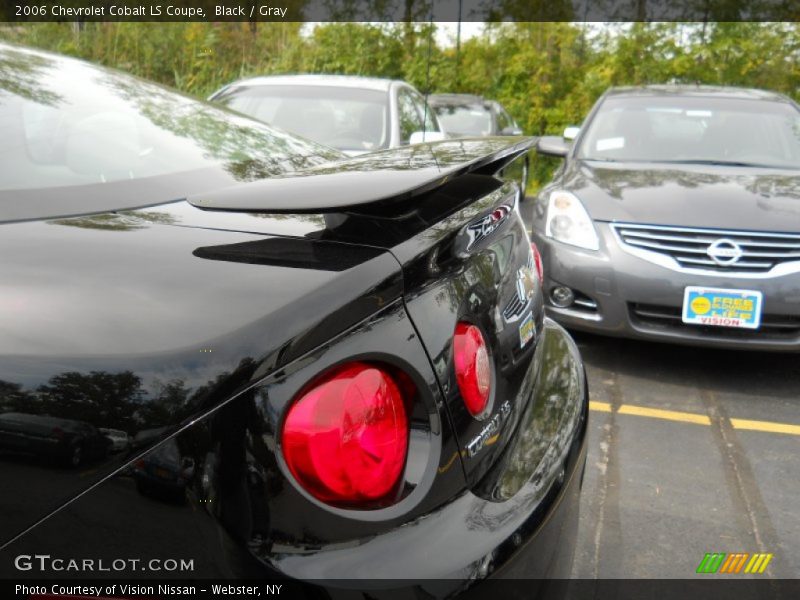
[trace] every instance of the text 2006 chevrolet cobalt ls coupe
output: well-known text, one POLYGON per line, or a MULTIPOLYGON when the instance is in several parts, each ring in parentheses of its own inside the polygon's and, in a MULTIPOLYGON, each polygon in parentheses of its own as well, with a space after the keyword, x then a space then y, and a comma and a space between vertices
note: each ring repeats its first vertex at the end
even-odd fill
POLYGON ((715 346, 800 351, 800 111, 794 102, 780 95, 756 90, 687 86, 612 89, 598 101, 571 148, 560 138, 541 138, 538 151, 565 157, 564 165, 540 195, 532 228, 545 262, 548 313, 568 326, 613 335, 715 346))
POLYGON ((587 393, 582 362, 570 336, 543 315, 540 264, 518 214, 519 187, 510 176, 532 142, 524 138, 448 141, 351 158, 248 119, 115 72, 43 53, 2 45, 0 60, 0 412, 52 417, 31 436, 0 433, 0 563, 4 577, 95 576, 95 572, 48 572, 48 561, 16 560, 21 556, 141 561, 115 577, 150 577, 149 559, 191 562, 193 572, 169 573, 182 577, 270 577, 322 582, 340 578, 441 579, 431 594, 445 596, 489 577, 568 576, 576 533, 577 501, 585 458, 587 393), (124 451, 58 464, 38 450, 65 440, 58 418, 124 432, 131 441, 124 451))

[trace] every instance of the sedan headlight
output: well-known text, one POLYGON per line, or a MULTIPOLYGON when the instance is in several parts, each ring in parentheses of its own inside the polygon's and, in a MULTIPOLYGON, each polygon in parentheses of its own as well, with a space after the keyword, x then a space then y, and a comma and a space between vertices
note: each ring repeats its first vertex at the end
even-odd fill
POLYGON ((545 230, 547 236, 564 243, 591 250, 599 250, 599 239, 591 219, 583 205, 573 193, 562 191, 555 191, 550 194, 548 203, 545 230))

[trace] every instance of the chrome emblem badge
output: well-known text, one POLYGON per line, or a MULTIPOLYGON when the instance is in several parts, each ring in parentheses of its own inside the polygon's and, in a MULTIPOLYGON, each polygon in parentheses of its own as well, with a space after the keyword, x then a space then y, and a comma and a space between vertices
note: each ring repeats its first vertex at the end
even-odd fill
POLYGON ((709 257, 719 266, 729 266, 734 264, 743 256, 743 250, 737 243, 732 240, 726 238, 722 238, 709 245, 706 252, 709 257))
POLYGON ((487 444, 492 437, 497 434, 511 412, 511 404, 507 399, 500 407, 499 411, 492 417, 482 429, 480 433, 467 444, 465 450, 468 457, 472 458, 478 454, 487 444))
POLYGON ((516 321, 521 317, 525 310, 529 305, 531 298, 534 296, 536 287, 536 274, 535 276, 532 256, 529 264, 519 269, 517 273, 517 278, 515 284, 515 294, 503 310, 503 318, 508 324, 516 321))
POLYGON ((520 301, 525 304, 533 297, 536 283, 535 277, 531 269, 527 266, 518 269, 516 286, 517 290, 517 294, 520 301))
POLYGON ((512 207, 505 204, 498 206, 489 214, 468 226, 467 230, 469 237, 469 242, 467 245, 467 250, 471 249, 473 246, 493 233, 510 214, 512 207))

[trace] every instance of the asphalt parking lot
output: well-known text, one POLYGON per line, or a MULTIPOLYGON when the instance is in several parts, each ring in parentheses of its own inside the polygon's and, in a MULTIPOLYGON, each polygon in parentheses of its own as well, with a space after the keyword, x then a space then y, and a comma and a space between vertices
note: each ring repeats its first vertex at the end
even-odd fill
POLYGON ((800 372, 797 355, 714 350, 631 341, 576 333, 588 371, 591 415, 588 460, 582 498, 578 548, 572 576, 583 578, 684 578, 693 577, 706 552, 759 552, 775 554, 763 576, 788 578, 800 576, 800 424, 800 372))
MULTIPOLYGON (((582 578, 692 578, 706 553, 723 552, 770 553, 774 555, 762 577, 800 578, 800 355, 707 349, 627 340, 573 332, 587 367, 591 405, 588 459, 582 496, 578 546, 572 577, 582 578)), ((529 222, 533 201, 522 204, 523 219, 529 222)), ((713 575, 717 577, 743 577, 739 575, 713 575)))

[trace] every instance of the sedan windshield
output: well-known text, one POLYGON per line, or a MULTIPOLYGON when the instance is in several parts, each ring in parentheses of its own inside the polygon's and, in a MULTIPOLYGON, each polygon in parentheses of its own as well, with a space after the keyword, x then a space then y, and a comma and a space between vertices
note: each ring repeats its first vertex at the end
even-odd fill
POLYGON ((578 157, 590 160, 636 162, 657 162, 712 164, 800 169, 800 112, 788 102, 734 98, 699 96, 611 97, 604 101, 580 143, 578 157))
POLYGON ((382 91, 358 88, 321 85, 255 85, 235 88, 216 100, 237 111, 308 139, 345 151, 372 151, 388 147, 390 135, 388 116, 388 94, 382 91))
POLYGON ((215 106, 193 100, 151 83, 79 61, 0 44, 0 222, 128 208, 182 199, 191 194, 304 169, 340 158, 339 153, 215 106))
POLYGON ((486 136, 492 134, 493 124, 492 113, 488 108, 475 105, 471 106, 463 105, 441 105, 434 108, 445 132, 466 136, 486 136))

